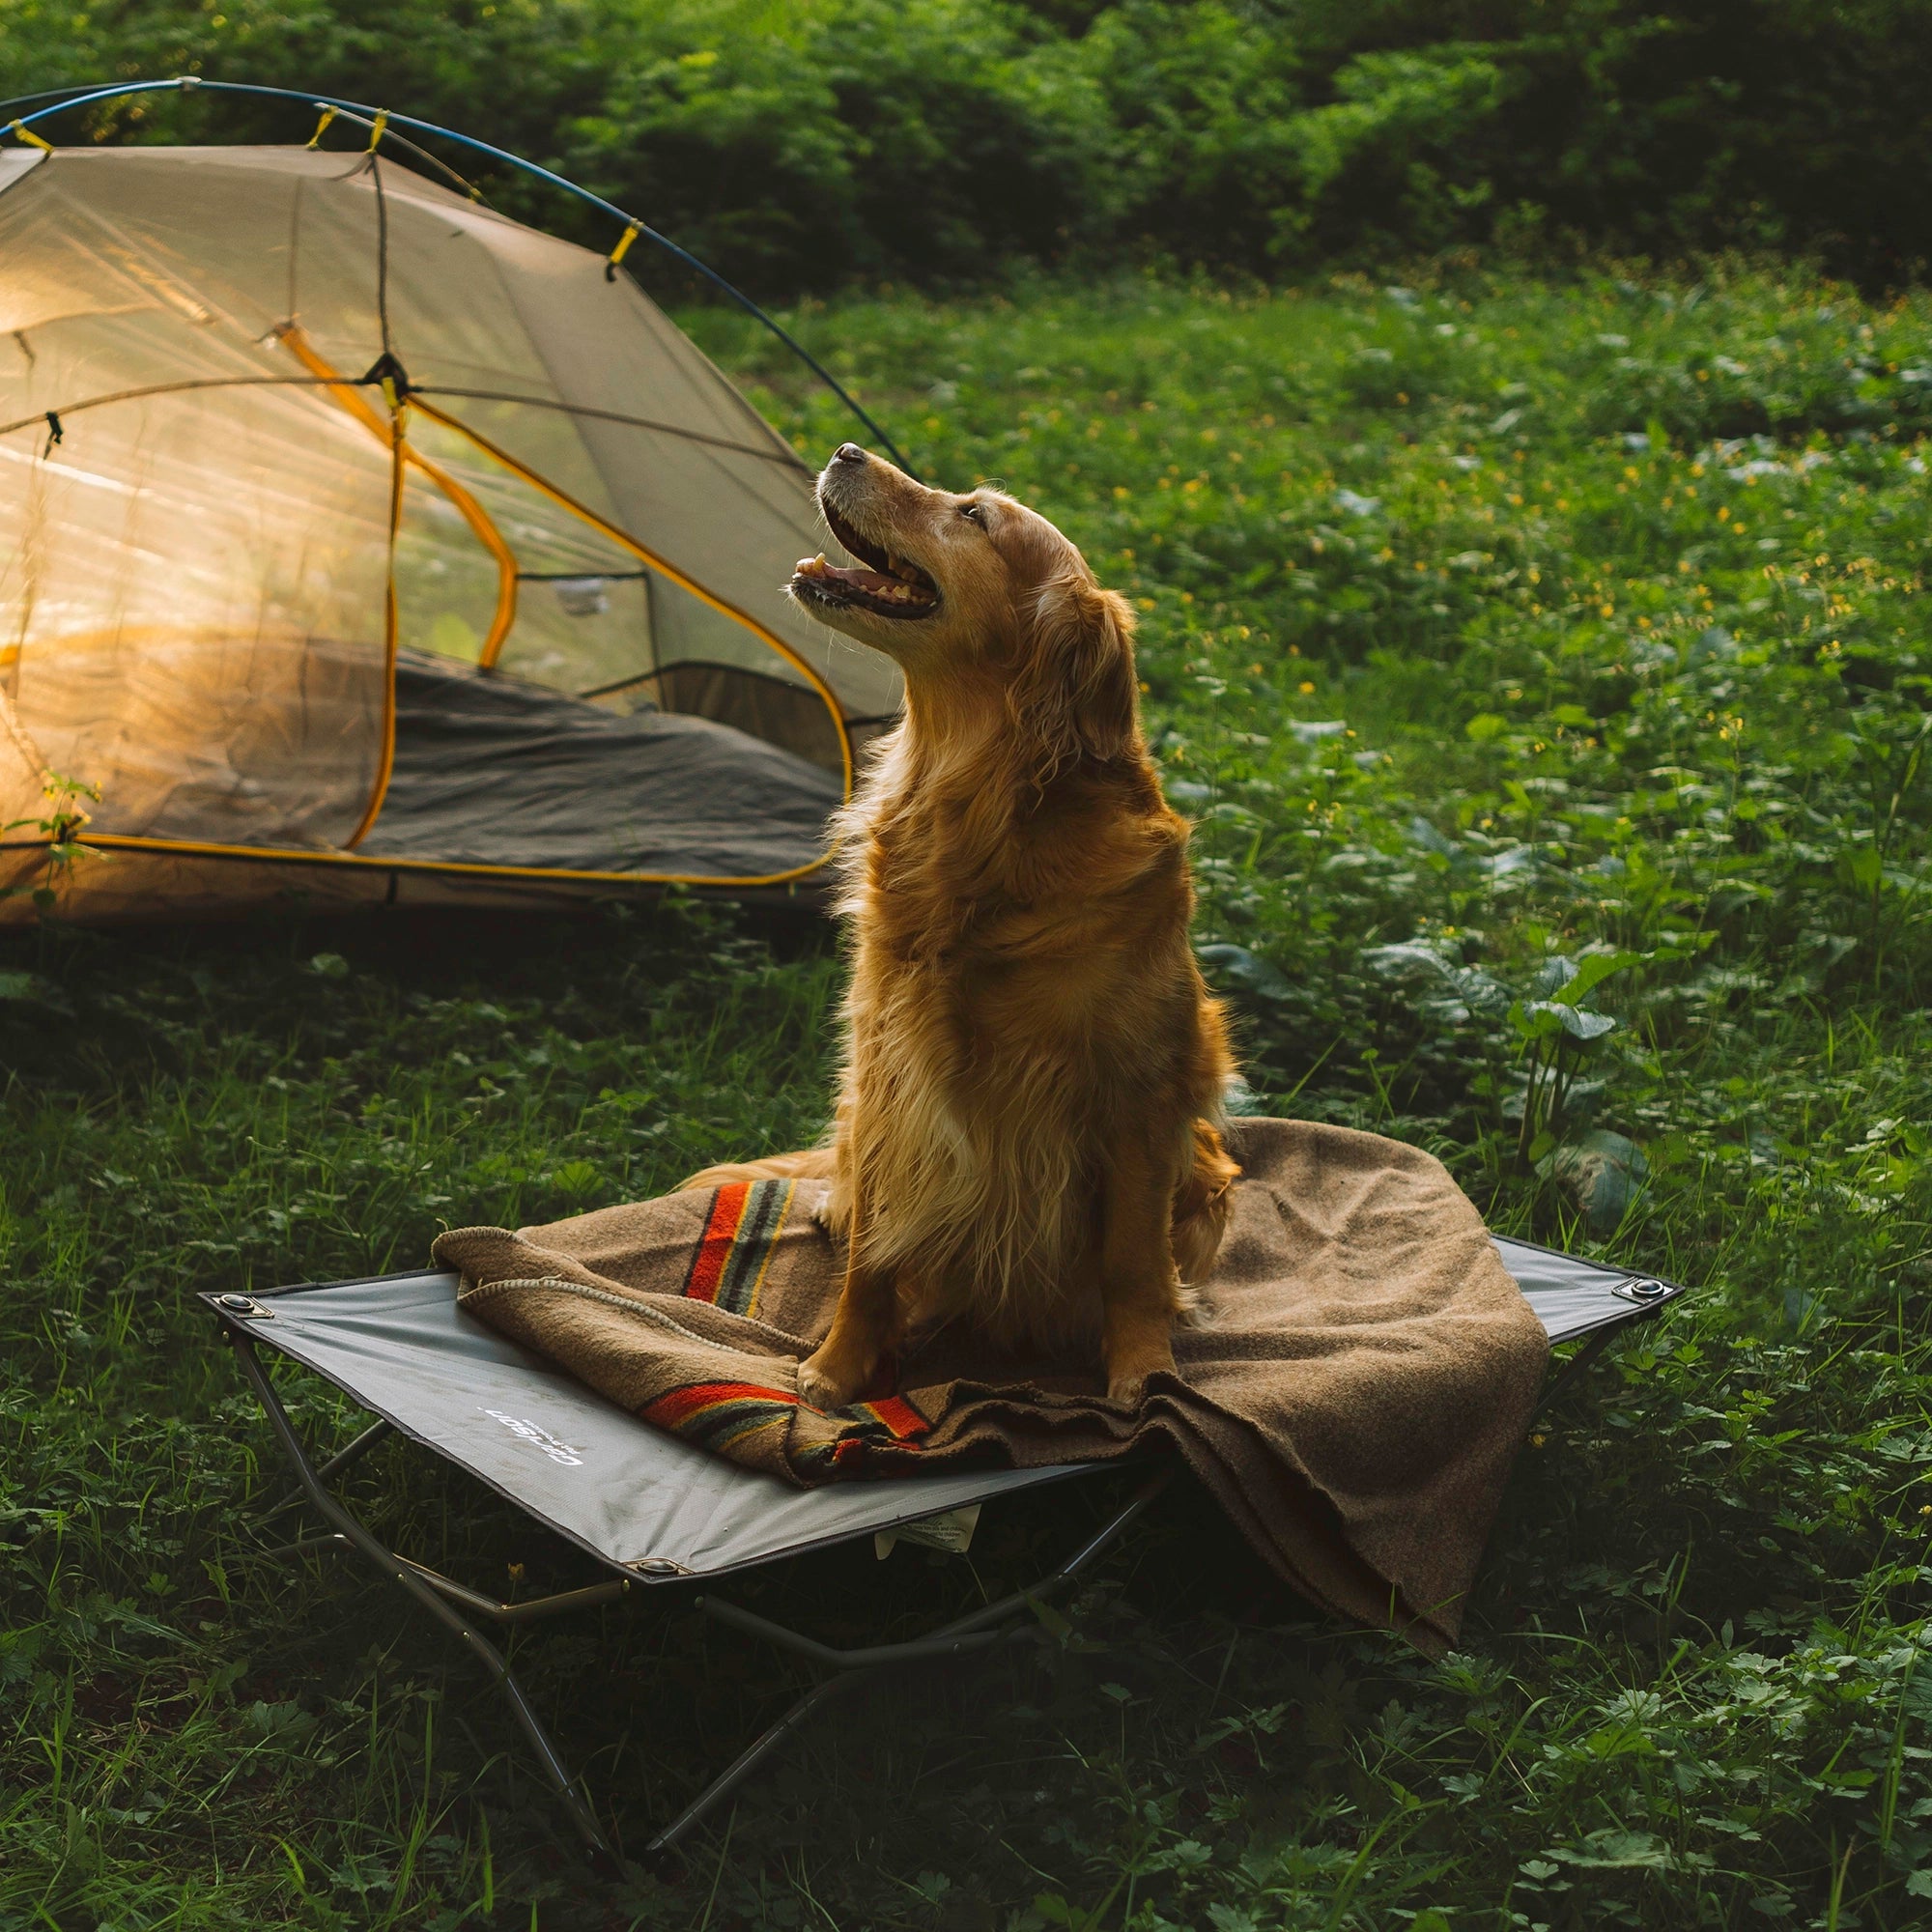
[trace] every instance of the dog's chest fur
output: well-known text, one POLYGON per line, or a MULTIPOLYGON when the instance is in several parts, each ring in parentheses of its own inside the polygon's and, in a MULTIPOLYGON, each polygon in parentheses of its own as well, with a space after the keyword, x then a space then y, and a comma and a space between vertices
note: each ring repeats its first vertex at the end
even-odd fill
POLYGON ((840 1194, 857 1182, 862 1246, 868 1262, 894 1268, 918 1315, 938 1320, 962 1312, 1012 1342, 1063 1343, 1089 1328, 1097 1310, 1088 1290, 1107 1137, 1146 1111, 1175 1070, 1149 1063, 1148 1043, 1174 1037, 1173 1007, 1193 998, 1185 949, 1188 893, 1179 843, 1158 820, 1142 824, 1112 801, 1035 797, 1016 810, 969 767, 936 771, 888 763, 846 817, 846 910, 858 935, 847 1009, 847 1065, 839 1113, 840 1194))

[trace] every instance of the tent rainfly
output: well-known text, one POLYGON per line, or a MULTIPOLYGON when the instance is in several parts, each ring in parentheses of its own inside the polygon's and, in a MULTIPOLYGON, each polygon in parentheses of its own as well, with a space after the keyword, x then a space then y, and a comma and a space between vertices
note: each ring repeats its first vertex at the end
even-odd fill
MULTIPOLYGON (((779 594, 795 558, 821 546, 808 468, 690 340, 604 258, 494 213, 370 151, 147 147, 0 153, 0 887, 47 883, 47 848, 84 808, 83 857, 52 868, 69 918, 214 912, 299 891, 315 903, 491 901, 663 884, 789 890, 817 883, 829 813, 849 793, 853 748, 897 710, 897 675, 886 662, 806 623, 779 594)), ((0 896, 0 920, 31 917, 30 895, 0 896)))

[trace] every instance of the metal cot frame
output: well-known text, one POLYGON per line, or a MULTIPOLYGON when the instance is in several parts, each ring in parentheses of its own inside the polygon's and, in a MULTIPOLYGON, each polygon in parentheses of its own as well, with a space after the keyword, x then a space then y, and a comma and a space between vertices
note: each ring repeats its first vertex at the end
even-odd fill
MULTIPOLYGON (((305 1503, 328 1527, 267 1552, 291 1559, 313 1551, 353 1551, 402 1590, 475 1657, 503 1697, 596 1869, 614 1875, 618 1860, 585 1793, 482 1624, 514 1627, 621 1600, 643 1587, 726 1573, 906 1523, 1011 1491, 1115 1468, 1112 1463, 841 1485, 802 1492, 696 1450, 639 1420, 461 1312, 451 1272, 416 1271, 251 1293, 203 1293, 296 1476, 296 1486, 258 1520, 258 1527, 305 1503), (388 1548, 335 1495, 329 1483, 394 1433, 431 1447, 613 1572, 606 1581, 527 1601, 499 1602, 388 1548), (378 1418, 319 1463, 302 1441, 262 1360, 263 1345, 314 1370, 378 1418)), ((898 1666, 943 1662, 993 1649, 1026 1631, 1040 1602, 1065 1591, 1116 1544, 1174 1478, 1163 1465, 1055 1569, 1033 1584, 914 1640, 838 1650, 705 1592, 692 1602, 706 1616, 809 1662, 826 1674, 750 1744, 641 1848, 645 1862, 658 1861, 827 1702, 898 1666)), ((1684 1288, 1510 1239, 1496 1245, 1554 1344, 1582 1342, 1544 1391, 1546 1405, 1570 1384, 1617 1334, 1685 1293, 1684 1288)))

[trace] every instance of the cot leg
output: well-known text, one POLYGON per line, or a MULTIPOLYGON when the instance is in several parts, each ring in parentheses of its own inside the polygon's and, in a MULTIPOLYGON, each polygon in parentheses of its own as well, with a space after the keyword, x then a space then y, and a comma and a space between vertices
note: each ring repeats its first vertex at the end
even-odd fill
POLYGON ((797 1634, 724 1605, 698 1603, 723 1620, 828 1665, 834 1673, 807 1691, 648 1841, 642 1853, 646 1861, 663 1862, 670 1856, 677 1840, 733 1792, 812 1715, 847 1689, 871 1681, 902 1663, 936 1662, 956 1654, 954 1639, 990 1632, 1011 1637, 1024 1630, 1036 1603, 1072 1583, 1093 1561, 1109 1548, 1173 1481, 1172 1470, 1162 1470, 1141 1487, 1134 1496, 1068 1559, 1037 1583, 942 1627, 926 1638, 887 1648, 901 1655, 877 1662, 878 1650, 852 1652, 853 1662, 840 1662, 839 1654, 797 1634))
POLYGON ((1561 1370, 1541 1395, 1537 1406, 1538 1414, 1546 1409, 1588 1369, 1616 1336, 1629 1324, 1621 1322, 1601 1329, 1587 1338, 1582 1346, 1561 1370))
MULTIPOLYGON (((319 1465, 316 1472, 320 1480, 327 1481, 358 1461, 394 1432, 393 1425, 384 1419, 380 1419, 360 1433, 347 1445, 319 1465)), ((289 1492, 257 1520, 257 1527, 262 1527, 302 1500, 302 1492, 298 1489, 289 1492)))
POLYGON ((464 1643, 486 1668, 504 1697, 600 1875, 616 1876, 619 1869, 615 1856, 589 1807, 500 1653, 447 1602, 384 1547, 327 1491, 324 1486, 245 1332, 224 1323, 224 1330, 309 1503, 374 1567, 385 1575, 464 1643))
POLYGON ((645 1844, 643 1861, 660 1868, 671 1860, 677 1840, 737 1789, 806 1719, 847 1689, 875 1674, 877 1668, 838 1673, 812 1687, 693 1799, 690 1804, 645 1844))

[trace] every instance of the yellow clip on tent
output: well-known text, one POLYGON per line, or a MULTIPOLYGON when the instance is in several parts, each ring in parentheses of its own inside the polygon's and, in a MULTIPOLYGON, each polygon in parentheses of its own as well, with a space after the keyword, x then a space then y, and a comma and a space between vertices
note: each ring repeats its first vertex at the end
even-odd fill
MULTIPOLYGON (((714 366, 607 258, 521 225, 371 152, 272 147, 22 149, 0 152, 0 884, 40 878, 46 860, 50 777, 99 790, 80 838, 102 855, 64 867, 63 911, 80 918, 219 910, 298 889, 320 903, 398 897, 446 902, 682 881, 698 886, 788 887, 823 866, 826 816, 849 791, 853 745, 897 710, 897 677, 885 662, 807 624, 780 594, 794 559, 822 544, 806 466, 714 366)), ((29 917, 29 898, 0 898, 0 918, 29 917)))

